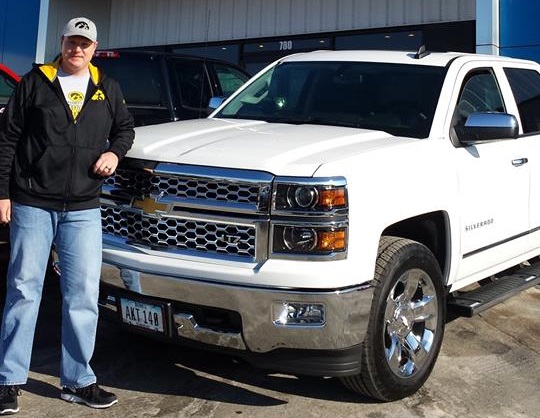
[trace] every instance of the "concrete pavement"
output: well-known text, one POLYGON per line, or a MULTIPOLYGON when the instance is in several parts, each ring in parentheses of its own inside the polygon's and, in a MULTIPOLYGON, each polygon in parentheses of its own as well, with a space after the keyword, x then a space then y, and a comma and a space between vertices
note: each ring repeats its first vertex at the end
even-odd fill
POLYGON ((447 324, 443 346, 432 376, 418 393, 404 400, 384 404, 360 397, 346 390, 338 380, 308 377, 300 378, 267 372, 236 361, 230 357, 189 350, 120 331, 111 323, 100 321, 93 366, 102 385, 118 394, 119 403, 107 410, 95 410, 85 406, 66 403, 59 398, 58 375, 60 352, 60 318, 58 289, 50 284, 46 287, 39 318, 29 379, 19 400, 21 411, 17 416, 36 418, 118 417, 211 418, 247 417, 251 418, 284 417, 316 418, 320 417, 413 418, 540 418, 540 286, 534 287, 472 318, 458 318, 447 324))
POLYGON ((93 410, 85 406, 69 404, 59 399, 58 378, 59 352, 59 317, 57 304, 48 296, 43 304, 29 381, 20 400, 21 411, 19 416, 36 418, 43 417, 226 417, 357 417, 380 418, 390 417, 529 418, 540 417, 540 287, 535 287, 473 318, 458 318, 448 324, 442 350, 433 374, 420 392, 407 399, 387 404, 377 403, 348 392, 336 379, 301 378, 269 373, 235 361, 229 357, 189 350, 153 341, 141 336, 120 332, 110 323, 101 321, 93 365, 103 386, 117 393, 120 403, 107 410, 93 410))

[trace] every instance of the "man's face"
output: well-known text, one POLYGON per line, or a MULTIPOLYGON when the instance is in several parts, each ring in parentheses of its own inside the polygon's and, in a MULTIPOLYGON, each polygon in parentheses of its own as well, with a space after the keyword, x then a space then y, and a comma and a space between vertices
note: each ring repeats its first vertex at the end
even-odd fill
POLYGON ((68 37, 63 37, 61 43, 62 65, 64 71, 73 74, 86 69, 89 63, 92 58, 97 46, 97 42, 93 42, 85 37, 79 36, 72 36, 68 37))

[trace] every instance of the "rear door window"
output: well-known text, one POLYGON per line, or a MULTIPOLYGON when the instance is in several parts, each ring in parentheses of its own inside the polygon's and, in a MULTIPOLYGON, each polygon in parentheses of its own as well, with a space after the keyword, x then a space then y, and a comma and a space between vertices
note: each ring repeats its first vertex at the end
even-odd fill
POLYGON ((516 101, 522 124, 523 133, 540 132, 540 74, 534 70, 514 68, 504 68, 516 101))
POLYGON ((220 85, 222 96, 229 96, 233 93, 248 80, 249 77, 245 74, 234 68, 226 65, 220 64, 215 64, 214 68, 215 68, 217 78, 220 85))
POLYGON ((210 83, 203 61, 195 61, 174 59, 172 68, 175 80, 178 86, 180 93, 182 106, 192 110, 205 110, 209 102, 211 95, 210 83))
POLYGON ((156 60, 151 56, 146 56, 142 55, 136 56, 120 55, 120 58, 103 58, 95 57, 92 61, 108 75, 118 81, 122 89, 127 104, 131 106, 142 106, 165 107, 166 103, 164 91, 162 87, 163 82, 158 60, 156 60))

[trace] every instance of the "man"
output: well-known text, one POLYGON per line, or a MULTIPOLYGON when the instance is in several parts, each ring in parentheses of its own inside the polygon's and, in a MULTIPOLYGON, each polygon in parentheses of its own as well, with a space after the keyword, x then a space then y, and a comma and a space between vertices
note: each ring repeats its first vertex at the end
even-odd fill
POLYGON ((95 408, 106 408, 118 402, 116 396, 100 388, 89 362, 93 354, 98 316, 97 302, 101 263, 101 223, 98 197, 103 178, 114 172, 120 160, 130 148, 134 139, 133 120, 126 107, 119 85, 102 74, 90 61, 98 44, 95 24, 89 19, 83 17, 70 20, 65 26, 61 40, 61 54, 55 62, 34 67, 22 80, 8 103, 0 131, 0 223, 10 223, 11 255, 8 270, 6 301, 0 337, 0 415, 18 412, 19 385, 26 384, 36 322, 49 255, 53 243, 58 256, 61 270, 60 287, 62 295, 61 354, 60 383, 62 387, 61 398, 67 401, 82 403, 95 408))

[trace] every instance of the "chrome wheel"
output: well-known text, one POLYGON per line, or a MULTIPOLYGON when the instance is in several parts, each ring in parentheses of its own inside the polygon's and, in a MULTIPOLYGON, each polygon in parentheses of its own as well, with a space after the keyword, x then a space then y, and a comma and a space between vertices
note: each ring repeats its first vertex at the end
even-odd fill
POLYGON ((411 269, 402 274, 391 289, 386 300, 383 333, 386 360, 392 372, 397 376, 406 378, 415 374, 418 370, 422 370, 427 362, 431 361, 429 355, 432 349, 434 340, 440 323, 438 316, 439 309, 436 291, 430 276, 421 269, 411 269))
POLYGON ((420 389, 431 373, 440 350, 444 333, 446 306, 442 272, 436 257, 425 245, 410 239, 392 236, 383 236, 380 240, 373 281, 374 289, 372 306, 367 330, 362 346, 362 360, 361 369, 357 374, 341 377, 342 381, 350 390, 384 401, 401 399, 414 393, 420 389))

